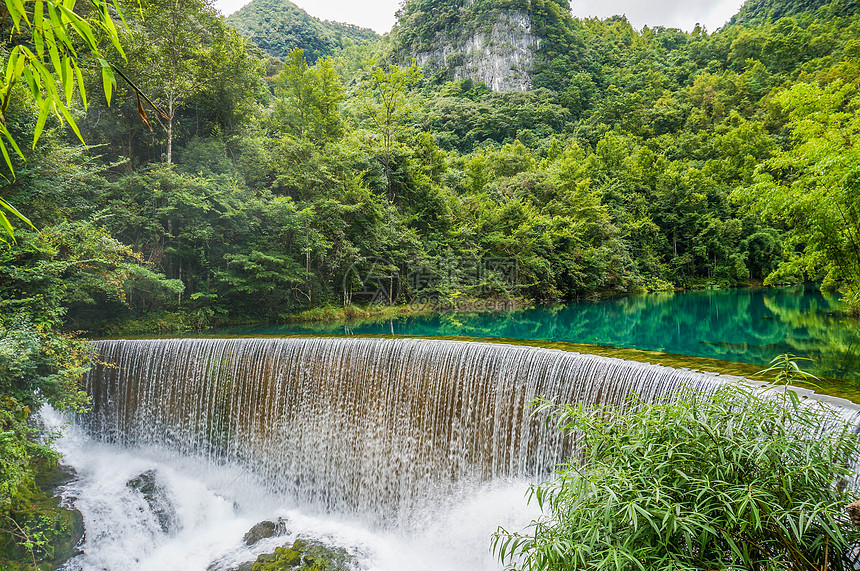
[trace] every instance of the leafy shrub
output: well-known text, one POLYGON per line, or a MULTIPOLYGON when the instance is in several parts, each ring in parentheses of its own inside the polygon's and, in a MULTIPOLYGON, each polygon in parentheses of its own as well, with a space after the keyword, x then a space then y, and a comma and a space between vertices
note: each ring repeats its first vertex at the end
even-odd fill
POLYGON ((821 403, 802 403, 794 393, 766 394, 733 386, 720 389, 714 396, 690 394, 674 402, 653 404, 637 403, 628 411, 541 402, 538 407, 549 410, 562 431, 575 433, 581 457, 561 467, 555 480, 532 487, 531 494, 545 513, 525 533, 498 530, 493 549, 507 563, 526 570, 616 570, 653 569, 702 570, 836 569, 841 557, 860 536, 843 509, 855 498, 846 484, 854 476, 848 460, 858 456, 858 439, 835 410, 821 403))

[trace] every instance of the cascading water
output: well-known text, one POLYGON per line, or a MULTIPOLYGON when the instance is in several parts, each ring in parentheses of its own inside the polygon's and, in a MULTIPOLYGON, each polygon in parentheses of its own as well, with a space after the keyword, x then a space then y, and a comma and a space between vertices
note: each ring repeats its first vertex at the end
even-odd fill
POLYGON ((525 477, 546 474, 571 451, 569 443, 526 408, 539 394, 555 401, 622 405, 632 391, 647 400, 666 397, 684 386, 707 392, 720 383, 711 375, 559 351, 506 345, 420 340, 340 339, 177 339, 173 340, 105 341, 95 344, 101 360, 116 366, 99 366, 85 379, 85 388, 93 397, 93 412, 80 419, 92 434, 123 445, 164 445, 187 455, 203 456, 213 463, 240 462, 273 491, 322 509, 386 519, 411 513, 416 502, 452 492, 452 488, 502 477, 525 477))
POLYGON ((496 569, 489 551, 490 534, 498 524, 519 529, 536 515, 523 498, 528 481, 539 479, 572 454, 572 443, 526 407, 539 395, 557 402, 603 403, 624 408, 632 392, 647 402, 670 398, 684 388, 709 393, 725 382, 721 377, 685 370, 546 349, 486 343, 421 340, 351 339, 253 339, 104 340, 93 344, 100 363, 84 380, 84 388, 93 396, 93 412, 76 417, 72 433, 89 440, 85 446, 67 445, 66 455, 82 474, 66 491, 84 513, 88 531, 84 552, 68 569, 122 568, 124 564, 106 562, 99 540, 123 555, 124 536, 108 524, 87 522, 97 518, 121 520, 146 511, 146 529, 133 532, 139 537, 161 538, 162 547, 133 555, 133 564, 142 569, 173 568, 163 557, 185 551, 182 569, 225 569, 272 546, 263 541, 251 551, 241 543, 241 533, 260 519, 283 517, 305 533, 331 536, 357 553, 360 569, 496 569), (110 481, 123 500, 92 501, 110 481), (217 521, 225 534, 220 551, 205 542, 219 536, 208 526, 217 521), (148 497, 135 483, 148 477, 148 497), (331 526, 346 525, 353 532, 332 531, 331 526), (117 502, 127 507, 114 515, 117 502))

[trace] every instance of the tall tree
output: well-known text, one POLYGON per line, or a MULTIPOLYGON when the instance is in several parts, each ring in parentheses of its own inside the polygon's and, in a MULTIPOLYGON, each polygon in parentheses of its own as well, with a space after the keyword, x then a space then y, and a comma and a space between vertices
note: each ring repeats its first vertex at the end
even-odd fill
POLYGON ((309 138, 319 145, 335 140, 343 131, 343 121, 340 108, 345 96, 342 80, 334 67, 332 59, 328 57, 320 60, 312 67, 308 66, 302 48, 294 48, 288 55, 283 69, 276 79, 275 93, 277 98, 275 113, 275 121, 279 126, 296 135, 309 138))
POLYGON ((240 57, 244 49, 244 41, 220 20, 214 8, 204 0, 144 0, 138 13, 141 17, 131 21, 122 39, 129 57, 130 74, 142 89, 162 111, 154 115, 166 135, 166 163, 172 163, 177 114, 184 104, 231 72, 233 60, 240 57))
POLYGON ((403 68, 395 64, 390 64, 387 69, 381 66, 375 66, 370 69, 359 96, 363 111, 367 116, 371 125, 382 137, 382 149, 387 191, 389 200, 393 200, 391 176, 391 162, 392 148, 396 139, 402 131, 404 121, 414 109, 414 99, 409 98, 409 89, 417 84, 423 77, 414 59, 410 66, 403 68))

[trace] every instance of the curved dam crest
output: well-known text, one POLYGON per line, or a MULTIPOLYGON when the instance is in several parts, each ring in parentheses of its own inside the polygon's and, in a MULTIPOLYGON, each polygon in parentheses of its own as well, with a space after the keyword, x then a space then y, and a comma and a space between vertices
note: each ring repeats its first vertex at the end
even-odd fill
POLYGON ((573 454, 573 444, 527 406, 539 395, 554 401, 626 406, 631 392, 650 402, 669 398, 687 388, 708 393, 726 382, 725 377, 617 359, 531 347, 440 340, 327 338, 303 339, 256 339, 111 340, 93 342, 100 363, 84 378, 84 388, 93 396, 93 410, 77 419, 96 439, 128 446, 161 446, 217 464, 238 461, 272 492, 288 495, 300 504, 328 511, 357 515, 381 522, 415 512, 425 503, 463 487, 500 478, 531 478, 544 475, 573 454))

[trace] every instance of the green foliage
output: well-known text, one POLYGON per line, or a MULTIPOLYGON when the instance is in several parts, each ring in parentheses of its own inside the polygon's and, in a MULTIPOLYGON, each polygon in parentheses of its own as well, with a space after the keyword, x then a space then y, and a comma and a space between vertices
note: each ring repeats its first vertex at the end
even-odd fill
POLYGON ((358 103, 362 106, 359 111, 375 131, 381 135, 383 161, 389 198, 393 200, 392 187, 391 162, 393 148, 404 130, 403 124, 414 109, 413 101, 408 90, 422 79, 422 75, 414 59, 410 66, 402 68, 395 64, 389 64, 387 69, 372 62, 366 79, 359 93, 358 103))
MULTIPOLYGON (((0 198, 0 225, 10 239, 14 241, 14 228, 7 214, 7 213, 12 215, 32 228, 35 228, 30 220, 22 214, 13 206, 6 201, 0 198)), ((7 241, 5 237, 0 237, 0 241, 5 242, 7 241)))
MULTIPOLYGON (((79 512, 62 508, 59 498, 53 496, 51 489, 64 474, 58 467, 56 455, 47 447, 41 447, 26 458, 34 473, 12 494, 12 501, 3 504, 3 517, 0 523, 0 566, 10 571, 21 570, 52 569, 69 559, 75 553, 75 548, 83 533, 82 517, 79 512)), ((3 473, 4 478, 9 474, 3 473)))
MULTIPOLYGON (((24 155, 7 123, 7 114, 13 101, 20 100, 25 92, 17 86, 26 86, 26 100, 33 102, 38 110, 38 117, 32 132, 33 148, 37 144, 51 113, 60 121, 65 120, 81 141, 81 133, 71 112, 74 93, 77 92, 85 108, 87 103, 81 57, 78 52, 85 46, 91 61, 97 62, 101 70, 103 87, 108 104, 116 83, 112 67, 100 52, 100 43, 104 40, 110 41, 119 53, 123 55, 112 13, 122 15, 115 0, 94 0, 90 11, 75 11, 73 3, 40 0, 31 6, 21 0, 7 0, 4 4, 3 28, 7 38, 4 43, 3 56, 6 71, 0 84, 0 148, 6 167, 14 179, 15 172, 12 151, 24 160, 24 155)), ((32 223, 11 204, 0 197, 0 231, 14 241, 14 228, 7 214, 19 219, 32 228, 32 223)))
MULTIPOLYGON (((457 2, 417 0, 406 3, 387 49, 398 59, 398 45, 418 45, 461 29, 481 31, 506 10, 526 10, 542 40, 528 92, 493 93, 468 78, 444 83, 422 77, 416 66, 393 66, 370 46, 348 46, 335 58, 319 57, 314 48, 283 50, 284 62, 274 61, 243 41, 202 4, 151 2, 128 14, 129 29, 120 33, 130 72, 169 113, 161 133, 139 124, 135 92, 119 89, 115 114, 93 102, 80 124, 88 139, 102 144, 99 157, 48 138, 35 150, 4 197, 30 214, 37 226, 66 217, 93 221, 149 263, 128 265, 119 296, 96 289, 69 304, 69 317, 82 326, 121 329, 125 319, 136 328, 186 328, 237 320, 276 319, 317 306, 350 304, 361 285, 356 275, 383 258, 386 272, 406 276, 414 269, 430 276, 421 286, 406 282, 397 303, 421 299, 474 300, 483 296, 540 301, 623 292, 827 278, 852 296, 851 226, 834 222, 837 205, 851 221, 850 147, 839 146, 839 136, 852 137, 853 94, 847 93, 837 107, 817 109, 814 121, 830 125, 830 150, 792 107, 802 84, 826 91, 831 85, 855 86, 860 70, 852 59, 860 34, 860 19, 831 5, 745 26, 729 26, 712 35, 659 28, 636 30, 624 19, 572 19, 566 2, 457 2), (508 259, 518 270, 510 284, 497 273, 476 276, 467 269, 479 259, 508 259), (818 201, 825 188, 839 189, 818 201)), ((6 120, 15 133, 32 134, 37 117, 20 108, 6 120)), ((61 124, 50 120, 45 133, 62 134, 61 124)))
POLYGON ((237 75, 242 67, 248 65, 245 42, 236 32, 223 23, 212 6, 203 0, 151 0, 140 4, 137 18, 128 20, 129 26, 123 30, 121 40, 129 57, 128 75, 145 91, 159 109, 152 117, 164 130, 166 139, 166 161, 169 165, 173 160, 174 122, 181 107, 200 93, 213 88, 237 75))
POLYGON ((334 67, 333 61, 330 57, 319 60, 312 68, 307 65, 302 48, 295 48, 287 56, 283 69, 275 80, 276 107, 273 116, 273 121, 277 129, 301 137, 307 137, 319 145, 336 140, 343 134, 344 122, 339 108, 345 97, 342 81, 334 67))
MULTIPOLYGON (((6 559, 33 562, 71 556, 71 549, 77 541, 72 539, 74 523, 73 515, 58 508, 58 500, 40 489, 36 481, 37 475, 55 465, 58 457, 48 446, 36 443, 35 432, 28 422, 30 415, 46 401, 61 410, 84 410, 89 399, 77 386, 77 380, 88 365, 89 352, 83 341, 53 330, 55 323, 45 322, 35 323, 24 310, 9 315, 7 306, 0 311, 0 565, 6 559)), ((4 299, 4 306, 17 300, 4 299)))
POLYGON ((103 39, 111 42, 119 53, 123 54, 111 10, 119 10, 119 5, 113 1, 96 0, 90 13, 75 12, 73 4, 46 0, 29 6, 21 0, 9 0, 3 5, 10 22, 3 24, 10 32, 5 54, 6 70, 0 92, 0 148, 9 171, 14 171, 7 143, 19 156, 23 155, 6 125, 5 114, 13 97, 12 91, 16 83, 24 83, 38 108, 38 117, 33 136, 33 145, 37 144, 50 112, 60 120, 65 119, 72 130, 80 137, 77 125, 70 111, 73 96, 76 90, 86 107, 86 91, 78 51, 84 46, 101 70, 106 99, 110 102, 112 90, 116 84, 112 69, 100 52, 100 43, 103 39))
POLYGON ((545 89, 538 89, 528 92, 480 93, 472 88, 473 98, 468 96, 450 97, 445 96, 431 99, 425 112, 425 121, 437 132, 436 136, 442 146, 467 153, 484 143, 510 143, 517 139, 534 144, 564 130, 571 116, 569 111, 560 104, 557 94, 545 89))
POLYGON ((792 146, 761 165, 754 185, 736 190, 736 195, 767 217, 787 223, 791 230, 783 238, 790 257, 767 277, 766 283, 777 282, 793 274, 824 275, 825 283, 841 284, 847 300, 856 308, 860 295, 860 251, 858 247, 860 224, 858 204, 858 173, 857 108, 860 104, 856 84, 837 80, 824 86, 800 82, 775 96, 775 102, 787 116, 787 125, 792 137, 792 146))
POLYGON ((494 552, 517 568, 550 570, 599 569, 704 569, 713 570, 744 569, 825 568, 860 539, 860 533, 842 509, 854 499, 843 485, 833 484, 854 477, 848 461, 857 457, 859 440, 836 412, 823 404, 803 404, 790 392, 782 398, 732 386, 720 389, 714 396, 690 394, 668 403, 648 404, 634 401, 631 411, 540 402, 539 410, 549 411, 562 432, 576 437, 581 456, 560 469, 555 480, 533 487, 531 495, 546 513, 525 533, 499 530, 494 540, 494 552))
POLYGON ((829 5, 834 5, 832 8, 843 13, 856 13, 860 7, 858 3, 852 0, 834 2, 830 0, 755 0, 744 4, 738 14, 731 19, 730 24, 761 24, 768 21, 776 21, 783 17, 795 15, 813 11, 829 5))
MULTIPOLYGON (((25 214, 42 233, 18 230, 17 243, 0 244, 0 404, 4 435, 0 487, 10 499, 30 488, 34 456, 23 420, 41 401, 72 408, 86 405, 74 382, 87 363, 78 341, 63 331, 78 328, 121 334, 194 330, 224 323, 285 320, 302 311, 306 317, 397 315, 400 308, 364 308, 362 277, 403 281, 384 303, 435 302, 469 306, 487 298, 526 303, 605 294, 825 278, 851 300, 859 299, 856 148, 860 28, 855 0, 749 3, 736 22, 713 34, 658 28, 634 29, 624 18, 574 19, 565 0, 408 0, 390 37, 378 45, 372 32, 316 22, 288 2, 257 0, 228 20, 282 60, 273 59, 238 35, 203 1, 144 0, 125 9, 127 26, 116 33, 127 62, 118 55, 91 61, 96 68, 124 70, 163 110, 141 125, 138 92, 107 82, 114 109, 95 99, 79 107, 65 87, 80 93, 80 77, 62 58, 91 55, 86 38, 73 39, 75 53, 60 46, 54 91, 93 148, 77 148, 65 114, 42 113, 52 91, 38 81, 36 98, 17 58, 3 105, 4 127, 15 140, 39 140, 11 157, 17 178, 2 190, 0 225, 6 233, 25 214), (531 74, 532 91, 496 93, 471 79, 425 78, 415 64, 399 66, 416 52, 498 25, 509 11, 525 11, 541 41, 531 74)), ((20 45, 38 50, 25 18, 20 31, 7 34, 7 55, 20 45)), ((712 540, 727 553, 743 538, 729 534, 712 540)), ((627 532, 651 534, 647 525, 627 532)))
POLYGON ((771 362, 771 366, 757 373, 771 376, 767 374, 773 373, 773 384, 778 385, 789 386, 799 382, 814 385, 811 380, 819 380, 815 376, 803 370, 798 366, 797 361, 803 359, 791 354, 784 354, 774 358, 771 362))
POLYGON ((270 62, 263 59, 261 52, 223 22, 214 9, 202 2, 183 0, 179 2, 145 2, 142 7, 129 8, 126 20, 129 25, 120 36, 130 61, 124 66, 127 75, 140 85, 158 106, 161 113, 145 108, 148 123, 141 122, 138 96, 133 90, 117 89, 115 107, 108 109, 96 102, 92 102, 81 125, 86 141, 103 153, 106 163, 123 164, 126 171, 166 159, 169 151, 170 162, 180 158, 185 146, 194 141, 213 139, 225 144, 259 115, 260 105, 271 97, 263 76, 270 62))
POLYGON ((11 568, 30 563, 67 559, 77 541, 73 534, 77 526, 73 514, 57 508, 57 500, 40 489, 37 480, 41 471, 56 464, 56 455, 46 446, 38 444, 28 419, 45 402, 60 410, 82 411, 88 406, 88 396, 78 388, 78 379, 89 368, 90 350, 84 341, 65 329, 72 324, 69 315, 79 316, 97 304, 122 306, 126 299, 126 283, 130 281, 164 287, 164 277, 143 267, 138 255, 112 238, 89 216, 82 220, 70 219, 87 211, 89 197, 76 183, 101 180, 79 163, 80 155, 61 144, 41 149, 43 153, 34 155, 13 186, 7 188, 39 220, 42 232, 18 231, 16 242, 0 249, 0 459, 0 565, 11 568), (75 189, 64 203, 60 203, 56 194, 75 189), (51 170, 42 170, 44 164, 51 165, 51 170), (34 166, 41 176, 34 176, 34 166), (60 179, 55 187, 53 177, 60 179))
POLYGON ((163 280, 163 276, 140 268, 140 259, 131 249, 108 236, 103 229, 86 222, 72 222, 45 229, 37 235, 21 233, 26 239, 20 239, 18 245, 0 251, 0 310, 29 316, 35 324, 55 328, 59 327, 68 309, 79 310, 98 304, 125 303, 127 295, 133 293, 126 290, 127 282, 145 284, 153 288, 181 289, 181 284, 163 280))
POLYGON ((365 42, 372 42, 380 38, 374 31, 347 24, 320 20, 311 16, 288 0, 254 0, 226 18, 226 22, 253 42, 271 56, 285 60, 290 52, 296 48, 302 49, 313 63, 323 57, 336 55, 337 50, 365 42))
POLYGON ((126 315, 123 319, 100 324, 100 331, 109 337, 119 337, 156 334, 161 335, 168 335, 203 330, 209 327, 213 313, 206 311, 206 307, 202 304, 197 310, 177 311, 155 310, 147 312, 139 317, 126 315))

